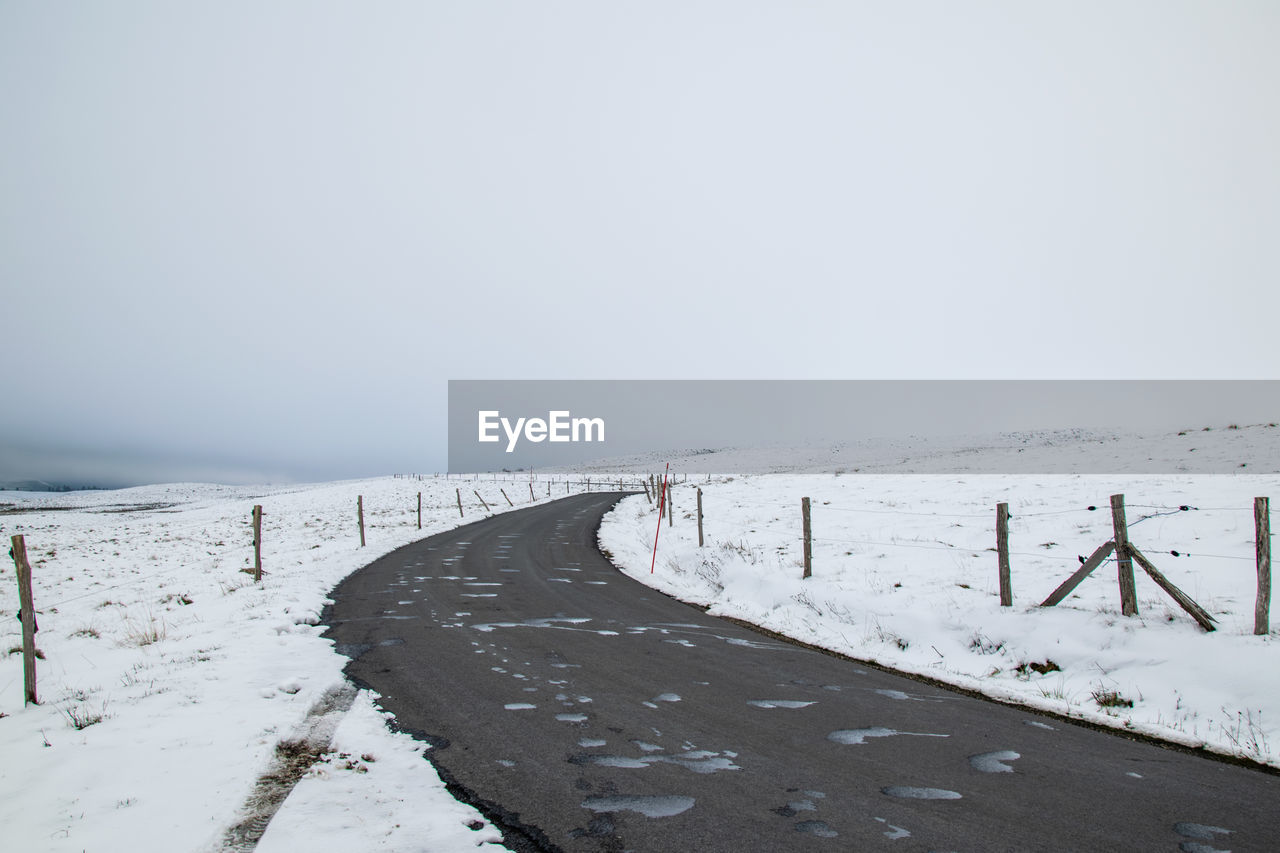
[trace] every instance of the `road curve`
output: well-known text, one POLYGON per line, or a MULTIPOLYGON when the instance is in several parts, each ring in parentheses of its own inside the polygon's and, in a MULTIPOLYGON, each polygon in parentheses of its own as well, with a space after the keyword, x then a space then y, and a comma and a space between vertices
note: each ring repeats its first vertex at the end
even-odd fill
POLYGON ((775 640, 705 614, 622 576, 596 548, 598 521, 622 495, 605 493, 575 496, 480 521, 403 547, 351 575, 334 592, 326 633, 351 660, 345 671, 353 681, 377 691, 400 727, 430 743, 427 755, 454 791, 501 825, 512 849, 550 851, 922 851, 1275 850, 1280 836, 1280 777, 986 702, 775 640))

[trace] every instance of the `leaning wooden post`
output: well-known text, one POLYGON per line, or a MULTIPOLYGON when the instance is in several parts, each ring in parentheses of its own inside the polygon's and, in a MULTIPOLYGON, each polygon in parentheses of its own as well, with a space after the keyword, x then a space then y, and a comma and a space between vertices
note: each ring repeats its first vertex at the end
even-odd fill
POLYGON ((529 484, 529 489, 531 497, 530 499, 531 503, 537 501, 535 496, 532 481, 529 484))
POLYGON ((1143 555, 1141 551, 1129 543, 1128 552, 1132 560, 1140 565, 1158 586, 1172 598, 1190 615, 1195 619, 1206 632, 1213 632, 1215 628, 1213 617, 1193 600, 1173 584, 1143 555))
POLYGON ((417 494, 417 527, 420 531, 422 527, 422 494, 419 490, 417 494))
POLYGON ((1117 494, 1110 497, 1112 510, 1116 560, 1118 569, 1118 579, 1120 591, 1122 615, 1129 616, 1138 615, 1135 584, 1132 561, 1129 546, 1123 494, 1117 494))
POLYGON ((802 518, 803 540, 803 578, 811 578, 812 560, 811 533, 810 497, 802 497, 802 518))
POLYGON ((262 575, 261 548, 261 533, 262 511, 261 505, 255 505, 252 513, 253 533, 254 555, 254 576, 255 582, 260 583, 262 575))
POLYGON ((1093 553, 1070 578, 1064 581, 1040 606, 1054 606, 1063 600, 1114 551, 1114 542, 1108 541, 1097 549, 1093 553))
POLYGON ((484 507, 486 511, 492 513, 492 511, 488 504, 484 500, 480 495, 477 490, 473 490, 474 493, 484 507))
POLYGON ((460 488, 457 488, 456 491, 457 503, 460 515, 460 518, 464 516, 463 507, 460 495, 460 488))
POLYGON ((358 517, 360 536, 360 541, 361 547, 365 547, 365 532, 363 511, 362 500, 362 496, 358 496, 358 517))
POLYGON ((506 494, 504 489, 500 488, 500 492, 507 501, 510 507, 514 507, 514 505, 510 498, 506 494))
POLYGON ((1255 610, 1255 635, 1266 635, 1270 633, 1269 622, 1269 612, 1271 596, 1271 564, 1269 518, 1269 497, 1256 497, 1254 505, 1258 586, 1257 598, 1255 610))
POLYGON ((1000 605, 1004 607, 1012 606, 1011 577, 1008 544, 1008 524, 1009 516, 1007 503, 997 503, 996 533, 998 560, 1000 605))
POLYGON ((31 583, 31 569, 26 552, 24 536, 20 534, 11 537, 12 553, 15 564, 19 590, 19 603, 22 627, 22 642, 24 665, 24 686, 25 704, 38 704, 36 683, 35 652, 34 636, 35 630, 35 615, 31 583))
POLYGON ((704 546, 703 525, 702 491, 699 487, 696 492, 697 502, 697 514, 698 542, 700 548, 704 546))

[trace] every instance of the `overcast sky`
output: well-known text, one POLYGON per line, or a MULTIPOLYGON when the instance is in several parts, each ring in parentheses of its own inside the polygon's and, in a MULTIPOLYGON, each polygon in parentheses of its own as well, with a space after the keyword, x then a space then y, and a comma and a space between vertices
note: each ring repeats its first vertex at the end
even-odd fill
POLYGON ((448 378, 1276 378, 1280 267, 1280 4, 1273 2, 743 2, 385 2, 53 3, 0 1, 0 285, 3 289, 0 478, 315 479, 445 469, 448 378))

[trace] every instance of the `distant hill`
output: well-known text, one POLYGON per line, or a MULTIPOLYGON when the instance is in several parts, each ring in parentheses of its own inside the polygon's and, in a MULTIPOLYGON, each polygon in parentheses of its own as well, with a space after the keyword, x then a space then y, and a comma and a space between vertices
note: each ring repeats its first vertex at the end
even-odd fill
POLYGON ((103 489, 107 487, 93 485, 75 484, 60 482, 51 482, 40 480, 24 480, 0 483, 0 491, 51 492, 65 492, 103 489))
POLYGON ((645 473, 662 470, 667 461, 681 472, 715 474, 818 473, 857 474, 1280 474, 1280 429, 1275 422, 1254 424, 1228 424, 1142 434, 1111 430, 1071 429, 999 433, 974 436, 911 436, 789 446, 739 447, 681 450, 599 460, 571 469, 543 469, 549 471, 645 473))

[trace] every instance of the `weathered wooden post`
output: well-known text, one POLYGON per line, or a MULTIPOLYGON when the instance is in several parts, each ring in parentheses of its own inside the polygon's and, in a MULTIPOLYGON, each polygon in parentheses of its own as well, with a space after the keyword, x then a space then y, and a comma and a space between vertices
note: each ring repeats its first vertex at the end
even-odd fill
POLYGON ((1011 577, 1008 544, 1008 524, 1009 516, 1007 503, 997 503, 997 512, 996 534, 997 544, 999 580, 1000 605, 1004 607, 1012 606, 1011 577))
POLYGON ((460 518, 464 517, 463 507, 460 495, 460 488, 456 488, 456 493, 457 503, 460 515, 460 518))
POLYGON ((484 500, 480 495, 477 490, 473 490, 474 493, 484 507, 486 511, 491 513, 492 511, 488 504, 484 500))
POLYGON ((417 527, 420 531, 422 527, 422 494, 419 490, 417 494, 417 527))
POLYGON ((1123 494, 1117 494, 1110 497, 1112 510, 1114 539, 1121 601, 1122 614, 1126 616, 1138 615, 1133 567, 1128 538, 1123 494))
POLYGON ((509 506, 514 507, 514 505, 510 498, 506 494, 504 489, 500 488, 500 491, 504 498, 508 502, 509 506))
POLYGON ((358 495, 358 517, 360 537, 360 543, 361 547, 365 547, 365 531, 362 498, 363 497, 358 495))
POLYGON ((810 578, 812 571, 811 528, 810 497, 802 497, 803 557, 803 578, 810 578))
POLYGON ((702 491, 699 487, 696 494, 697 500, 697 515, 698 537, 699 548, 704 547, 703 526, 702 491))
MULTIPOLYGON (((664 507, 664 502, 667 497, 667 483, 666 474, 664 473, 662 484, 662 488, 659 498, 657 526, 656 524, 653 554, 651 561, 651 575, 654 571, 654 567, 656 564, 656 552, 664 507)), ((666 469, 669 471, 669 462, 666 469)))
POLYGON ((31 569, 27 556, 24 536, 20 534, 11 537, 13 559, 15 563, 19 592, 19 604, 22 627, 22 642, 24 666, 24 704, 39 704, 37 697, 34 636, 35 630, 35 614, 31 584, 31 569))
POLYGON ((1257 599, 1255 609, 1255 635, 1266 635, 1270 633, 1269 622, 1269 612, 1271 596, 1271 565, 1269 515, 1269 497, 1256 497, 1254 505, 1256 552, 1258 584, 1257 599))
POLYGON ((532 482, 529 483, 530 499, 531 503, 536 502, 536 498, 534 493, 533 484, 532 482))
POLYGON ((254 576, 255 582, 260 583, 262 575, 261 548, 261 533, 262 511, 261 505, 255 505, 252 512, 253 537, 254 553, 254 576))
POLYGON ((668 525, 670 529, 673 525, 673 504, 672 495, 674 483, 674 478, 671 478, 671 482, 666 485, 666 504, 668 525))

